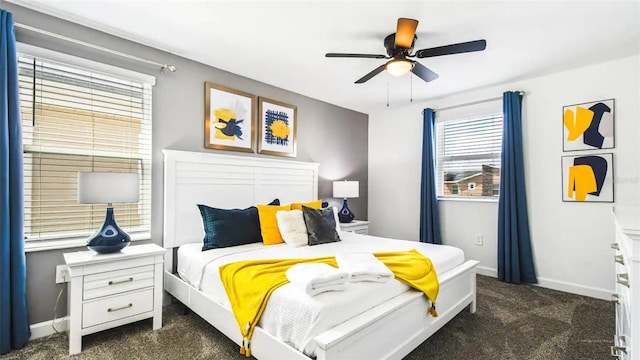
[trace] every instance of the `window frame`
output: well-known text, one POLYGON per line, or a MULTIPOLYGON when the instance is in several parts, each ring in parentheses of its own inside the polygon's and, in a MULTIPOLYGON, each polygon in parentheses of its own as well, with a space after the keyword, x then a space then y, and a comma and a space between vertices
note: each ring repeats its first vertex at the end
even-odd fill
MULTIPOLYGON (((150 85, 150 99, 153 99, 153 88, 157 79, 153 76, 132 71, 118 67, 38 47, 18 42, 17 45, 17 52, 24 55, 43 59, 61 63, 65 65, 81 68, 98 73, 103 73, 111 77, 117 77, 150 85)), ((24 246, 25 252, 32 252, 81 247, 85 247, 88 236, 84 235, 78 236, 71 235, 55 236, 45 236, 39 239, 33 239, 27 240, 25 234, 24 246)), ((132 241, 146 241, 151 239, 152 225, 152 209, 149 207, 149 225, 147 230, 129 232, 132 241)), ((153 149, 151 141, 149 147, 150 154, 149 157, 149 196, 153 197, 152 177, 153 149)), ((79 152, 64 151, 60 154, 81 155, 89 155, 79 152)), ((153 115, 151 109, 149 113, 150 128, 153 121, 153 115)), ((25 143, 23 153, 28 153, 31 149, 25 143)), ((111 157, 120 158, 120 157, 105 153, 106 157, 111 157)), ((95 151, 90 155, 97 156, 102 156, 95 151)), ((44 152, 39 151, 36 153, 47 153, 46 149, 44 152)), ((149 135, 150 142, 153 135, 149 135)))

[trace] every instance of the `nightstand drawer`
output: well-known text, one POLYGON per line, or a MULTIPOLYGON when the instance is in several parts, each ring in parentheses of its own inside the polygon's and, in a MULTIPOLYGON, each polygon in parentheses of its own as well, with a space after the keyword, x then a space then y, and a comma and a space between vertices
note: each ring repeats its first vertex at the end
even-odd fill
POLYGON ((83 304, 82 329, 135 315, 151 311, 153 310, 153 288, 150 289, 116 296, 83 304))
POLYGON ((148 265, 131 268, 84 276, 83 293, 83 299, 88 300, 120 293, 133 290, 146 288, 153 286, 154 276, 154 265, 148 265))

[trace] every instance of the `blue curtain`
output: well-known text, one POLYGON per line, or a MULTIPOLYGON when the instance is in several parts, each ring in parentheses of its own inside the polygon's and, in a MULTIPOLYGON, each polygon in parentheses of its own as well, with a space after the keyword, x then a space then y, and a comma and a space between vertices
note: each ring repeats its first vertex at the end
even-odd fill
POLYGON ((25 345, 30 336, 26 305, 26 269, 24 248, 23 211, 23 171, 21 125, 19 101, 17 54, 12 14, 0 9, 0 354, 5 354, 13 348, 20 348, 25 345))
POLYGON ((439 218, 438 205, 436 192, 435 171, 435 133, 434 129, 435 123, 435 112, 429 108, 423 110, 423 133, 422 156, 421 190, 420 205, 420 241, 428 243, 441 244, 441 240, 439 218))
POLYGON ((525 184, 523 157, 522 126, 521 110, 522 104, 522 96, 517 92, 504 92, 503 97, 503 130, 499 206, 498 233, 498 278, 503 281, 513 283, 537 283, 530 240, 525 184))

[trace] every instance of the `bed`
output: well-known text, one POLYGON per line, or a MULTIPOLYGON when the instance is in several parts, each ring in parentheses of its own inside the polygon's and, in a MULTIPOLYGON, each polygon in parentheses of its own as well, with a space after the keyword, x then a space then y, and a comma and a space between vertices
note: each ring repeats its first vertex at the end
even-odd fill
POLYGON ((217 266, 233 261, 258 258, 314 257, 332 255, 337 251, 379 251, 415 249, 431 258, 439 277, 440 287, 437 303, 438 317, 431 317, 426 310, 430 305, 424 295, 396 281, 389 282, 382 291, 373 284, 357 283, 342 294, 323 293, 306 302, 293 287, 285 285, 274 292, 253 335, 252 355, 259 359, 400 359, 434 333, 466 307, 475 313, 475 261, 465 260, 461 251, 455 248, 341 232, 341 243, 294 248, 283 245, 264 246, 260 243, 200 252, 202 233, 201 219, 196 204, 200 203, 223 208, 242 208, 279 198, 282 203, 317 200, 318 164, 283 160, 169 150, 164 150, 164 246, 170 250, 166 261, 165 290, 239 345, 242 339, 218 276, 217 266), (291 322, 281 321, 285 315, 295 320, 291 322))

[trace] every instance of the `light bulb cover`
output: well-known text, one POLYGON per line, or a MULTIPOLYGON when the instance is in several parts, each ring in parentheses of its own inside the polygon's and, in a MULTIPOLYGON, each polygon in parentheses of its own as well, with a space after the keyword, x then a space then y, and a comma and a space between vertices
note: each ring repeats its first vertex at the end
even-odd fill
POLYGON ((409 60, 405 59, 395 59, 388 62, 385 66, 386 71, 394 76, 400 76, 405 74, 412 70, 414 66, 413 62, 409 60))

